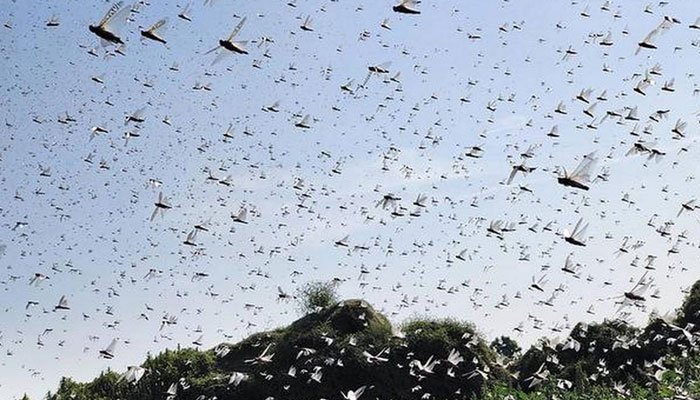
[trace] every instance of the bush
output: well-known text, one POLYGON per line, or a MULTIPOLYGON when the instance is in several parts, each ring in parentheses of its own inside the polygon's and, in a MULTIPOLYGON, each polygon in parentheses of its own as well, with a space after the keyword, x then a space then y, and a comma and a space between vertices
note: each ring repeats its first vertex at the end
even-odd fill
POLYGON ((684 328, 689 323, 698 324, 700 321, 700 281, 697 281, 692 287, 689 294, 686 297, 681 308, 678 311, 678 316, 675 323, 684 328))
POLYGON ((402 329, 406 336, 408 343, 411 345, 424 350, 427 355, 434 354, 446 355, 453 348, 461 348, 464 342, 476 334, 474 326, 469 323, 450 318, 439 319, 427 317, 428 318, 414 318, 403 324, 402 329))
POLYGON ((521 353, 521 349, 517 342, 507 336, 502 336, 495 339, 491 344, 492 349, 502 356, 510 359, 518 357, 521 353))
POLYGON ((339 300, 337 293, 336 286, 333 282, 319 281, 314 281, 308 283, 299 289, 297 297, 299 304, 300 311, 305 315, 315 313, 323 309, 336 304, 339 300))

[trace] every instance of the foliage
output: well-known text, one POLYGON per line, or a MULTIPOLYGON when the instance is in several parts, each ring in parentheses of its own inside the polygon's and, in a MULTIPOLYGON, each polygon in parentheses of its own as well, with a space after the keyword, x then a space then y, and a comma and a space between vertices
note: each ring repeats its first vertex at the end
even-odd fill
POLYGON ((312 281, 301 287, 298 291, 297 300, 299 304, 300 311, 305 315, 317 312, 323 309, 331 306, 337 303, 339 300, 335 283, 323 281, 312 281))
MULTIPOLYGON (((700 398, 700 350, 693 340, 661 318, 652 318, 646 327, 639 329, 617 320, 607 320, 597 324, 577 324, 566 340, 555 342, 543 338, 523 353, 516 341, 506 336, 499 337, 488 346, 473 324, 452 319, 413 318, 402 325, 403 338, 394 335, 389 320, 363 300, 336 301, 334 287, 326 283, 309 284, 306 305, 313 305, 313 310, 288 326, 252 335, 239 343, 231 344, 224 343, 209 351, 190 349, 169 350, 155 356, 148 355, 142 366, 148 371, 138 383, 128 383, 113 371, 107 370, 90 382, 80 383, 68 378, 62 379, 56 392, 48 394, 47 400, 120 400, 164 399, 170 385, 177 385, 177 400, 249 398, 253 399, 276 398, 294 399, 313 398, 339 398, 340 393, 366 385, 366 399, 420 399, 425 392, 438 399, 529 400, 612 400, 625 399, 638 400, 685 399, 700 398), (416 365, 429 363, 430 359, 438 361, 430 372, 414 371, 416 365), (458 351, 463 361, 456 366, 446 360, 451 351, 458 351), (237 386, 228 383, 233 373, 245 374, 246 380, 237 386), (534 373, 547 370, 547 377, 534 385, 529 384, 534 373), (273 356, 269 362, 257 363, 256 358, 267 348, 273 356), (322 384, 309 378, 316 367, 323 371, 322 384), (380 355, 385 361, 372 360, 369 355, 380 355), (295 376, 290 375, 289 367, 294 365, 297 369, 295 376), (487 372, 487 378, 475 372, 487 372)), ((700 286, 695 284, 680 310, 677 325, 693 321, 700 307, 700 286)))
POLYGON ((691 288, 689 293, 685 299, 683 304, 678 312, 678 316, 676 320, 677 324, 683 327, 689 323, 692 323, 698 325, 700 322, 700 281, 697 281, 691 288))
POLYGON ((500 336, 492 341, 491 346, 493 350, 502 356, 511 359, 520 355, 521 351, 521 347, 514 340, 507 336, 500 336))

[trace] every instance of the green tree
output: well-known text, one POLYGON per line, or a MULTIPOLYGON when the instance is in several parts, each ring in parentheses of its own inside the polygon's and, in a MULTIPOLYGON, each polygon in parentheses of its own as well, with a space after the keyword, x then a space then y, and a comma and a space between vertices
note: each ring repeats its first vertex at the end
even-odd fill
POLYGON ((678 311, 678 316, 676 320, 677 324, 683 327, 689 323, 697 324, 700 320, 700 281, 697 281, 691 288, 689 293, 686 297, 682 306, 678 311))
POLYGON ((299 307, 301 312, 306 315, 320 311, 320 310, 335 304, 339 301, 336 285, 332 282, 324 281, 313 281, 308 283, 299 289, 297 298, 299 303, 299 307))
POLYGON ((507 358, 513 358, 520 355, 521 351, 521 347, 514 340, 507 336, 500 336, 492 341, 491 346, 497 353, 507 358))

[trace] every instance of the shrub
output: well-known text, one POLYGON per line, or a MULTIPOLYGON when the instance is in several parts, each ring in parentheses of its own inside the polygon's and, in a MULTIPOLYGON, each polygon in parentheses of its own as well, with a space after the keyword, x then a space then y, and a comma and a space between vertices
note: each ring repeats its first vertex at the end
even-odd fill
POLYGON ((521 349, 517 342, 507 336, 502 336, 497 338, 492 341, 491 345, 492 349, 502 356, 510 359, 519 356, 521 352, 521 349))
POLYGON ((678 315, 676 323, 682 327, 689 323, 697 324, 700 320, 700 281, 697 281, 691 288, 689 293, 686 297, 681 308, 678 311, 678 315))
POLYGON ((308 283, 299 289, 297 297, 299 304, 300 311, 305 315, 312 314, 332 305, 336 304, 339 300, 337 293, 336 286, 333 282, 321 281, 313 281, 308 283))

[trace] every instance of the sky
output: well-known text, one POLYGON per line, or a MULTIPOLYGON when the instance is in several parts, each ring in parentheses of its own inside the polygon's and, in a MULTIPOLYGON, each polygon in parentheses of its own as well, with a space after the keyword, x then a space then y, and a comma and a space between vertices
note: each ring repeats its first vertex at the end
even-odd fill
POLYGON ((289 323, 300 316, 295 301, 278 301, 278 289, 293 294, 310 280, 337 280, 340 298, 364 298, 398 325, 414 317, 450 317, 474 322, 486 339, 508 334, 527 346, 540 337, 563 337, 576 322, 625 317, 633 324, 645 324, 650 313, 672 313, 698 276, 698 214, 680 208, 696 197, 697 102, 700 31, 688 28, 698 16, 694 1, 670 1, 665 4, 614 1, 603 11, 603 2, 542 2, 519 0, 486 2, 422 1, 419 16, 393 13, 394 1, 204 1, 190 3, 191 22, 178 18, 185 2, 160 1, 139 5, 119 31, 126 44, 122 49, 103 44, 87 27, 100 21, 112 3, 69 1, 54 2, 12 1, 0 10, 2 136, 0 150, 0 397, 14 399, 26 392, 37 399, 57 387, 61 375, 89 381, 107 367, 120 372, 165 349, 189 345, 202 334, 204 349, 289 323), (586 192, 557 184, 559 168, 571 171, 591 151, 599 160, 593 176, 609 170, 608 181, 596 180, 586 192), (653 281, 645 307, 616 305, 644 274, 653 281), (234 40, 246 41, 247 55, 210 52, 245 16, 246 22, 234 40), (586 247, 572 246, 562 238, 581 219, 589 224, 586 247), (166 17, 165 44, 140 38, 139 31, 166 17), (654 39, 657 49, 638 49, 638 45, 666 16, 679 18, 654 39), (505 184, 512 168, 531 145, 534 156, 526 162, 536 169, 505 184), (486 234, 490 222, 515 222, 516 229, 500 238, 486 234), (627 152, 637 140, 666 154, 656 159, 627 152), (395 208, 376 206, 390 192, 406 210, 403 216, 391 215, 395 208), (197 233, 195 247, 182 244, 195 225, 208 221, 210 231, 197 233), (160 192, 169 198, 172 208, 150 220, 160 192), (605 116, 607 111, 637 109, 639 121, 605 116), (561 271, 568 256, 582 267, 577 277, 561 271), (429 197, 419 216, 409 216, 420 193, 429 197), (113 360, 97 358, 113 339, 118 339, 113 360), (674 139, 673 128, 679 119, 688 123, 684 137, 674 139), (230 215, 246 207, 248 224, 234 223, 230 215), (546 275, 543 293, 528 289, 533 280, 546 275), (606 90, 606 100, 597 101, 594 120, 583 113, 606 90), (125 118, 142 109, 144 122, 124 124, 125 118), (593 89, 589 105, 575 98, 586 88, 593 89), (633 90, 645 76, 653 82, 640 94, 633 90), (71 310, 53 310, 62 295, 67 298, 71 310), (382 64, 389 72, 368 75, 368 67, 382 64), (473 145, 484 149, 481 158, 466 157, 473 145), (307 114, 311 120, 309 129, 294 126, 307 114), (659 110, 669 110, 658 123, 648 118, 659 110), (161 320, 176 315, 178 324, 162 326, 161 320), (50 278, 29 285, 37 272, 50 278), (609 31, 614 45, 599 45, 609 31), (629 252, 616 252, 628 236, 629 252), (348 235, 349 248, 333 245, 348 235), (299 29, 308 15, 312 31, 299 29), (109 131, 92 138, 95 125, 109 131), (660 90, 673 78, 675 91, 660 90), (656 231, 669 222, 669 236, 656 231), (566 114, 554 112, 560 102, 566 106, 566 114), (262 110, 279 101, 278 112, 262 110), (560 138, 546 136, 557 125, 560 138), (466 248, 467 261, 455 258, 466 248), (222 136, 231 125, 233 139, 222 136), (231 185, 217 183, 229 175, 231 185), (54 16, 59 26, 45 25, 54 16), (351 93, 340 89, 350 81, 351 93))

